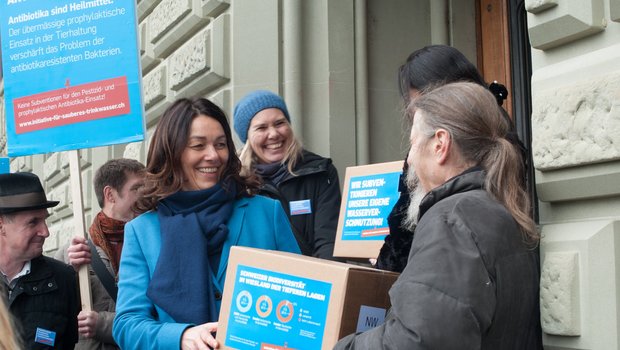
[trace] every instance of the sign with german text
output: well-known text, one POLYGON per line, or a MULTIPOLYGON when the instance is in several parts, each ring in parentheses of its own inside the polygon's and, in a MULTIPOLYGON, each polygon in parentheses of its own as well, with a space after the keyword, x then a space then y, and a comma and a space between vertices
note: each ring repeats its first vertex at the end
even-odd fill
POLYGON ((389 228, 387 218, 399 197, 398 187, 403 165, 402 161, 392 162, 352 167, 346 169, 341 207, 334 251, 334 256, 376 258, 385 238, 389 233, 389 228))
POLYGON ((144 139, 144 126, 141 96, 141 73, 139 65, 135 2, 112 0, 69 1, 1 0, 0 5, 0 18, 2 53, 2 64, 5 92, 8 155, 12 157, 41 153, 54 152, 140 141, 144 139))
POLYGON ((227 326, 226 346, 237 349, 247 350, 256 349, 317 349, 321 348, 332 284, 325 282, 242 265, 238 266, 232 299, 233 303, 227 326))

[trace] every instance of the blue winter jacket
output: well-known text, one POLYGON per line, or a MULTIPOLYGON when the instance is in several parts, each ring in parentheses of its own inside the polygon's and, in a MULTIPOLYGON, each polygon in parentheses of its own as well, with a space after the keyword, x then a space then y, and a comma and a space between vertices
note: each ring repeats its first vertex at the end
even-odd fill
MULTIPOLYGON (((146 292, 157 263, 161 246, 160 224, 156 212, 152 211, 140 216, 126 224, 124 242, 119 273, 119 291, 113 329, 113 335, 119 346, 124 349, 179 349, 182 333, 192 324, 178 323, 162 309, 147 297, 146 292)), ((256 196, 249 198, 241 198, 235 201, 233 214, 227 223, 229 234, 224 244, 218 271, 213 281, 217 300, 221 300, 221 291, 223 291, 229 254, 231 246, 242 246, 283 251, 301 253, 297 243, 291 231, 289 222, 279 202, 262 196, 256 196)))

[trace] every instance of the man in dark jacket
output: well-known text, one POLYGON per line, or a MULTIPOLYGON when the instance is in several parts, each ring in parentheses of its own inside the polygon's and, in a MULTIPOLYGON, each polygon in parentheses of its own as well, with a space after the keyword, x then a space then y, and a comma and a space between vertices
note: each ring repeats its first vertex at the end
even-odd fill
POLYGON ((13 174, 0 174, 0 279, 6 287, 7 292, 5 296, 10 311, 16 322, 16 327, 25 347, 29 349, 73 349, 78 337, 76 317, 79 309, 79 300, 77 295, 75 273, 71 267, 60 262, 42 255, 44 241, 50 235, 45 221, 49 214, 47 209, 57 205, 59 201, 48 201, 38 176, 28 173, 15 173, 13 174))
POLYGON ((416 99, 409 108, 413 116, 408 163, 416 172, 409 171, 408 176, 417 176, 415 183, 427 193, 419 207, 418 221, 406 267, 390 291, 392 307, 383 325, 362 333, 345 337, 336 345, 336 349, 542 349, 539 310, 539 260, 535 247, 539 238, 529 212, 529 202, 520 182, 520 157, 517 149, 506 138, 509 127, 494 98, 485 88, 473 83, 455 83, 440 87, 416 99))

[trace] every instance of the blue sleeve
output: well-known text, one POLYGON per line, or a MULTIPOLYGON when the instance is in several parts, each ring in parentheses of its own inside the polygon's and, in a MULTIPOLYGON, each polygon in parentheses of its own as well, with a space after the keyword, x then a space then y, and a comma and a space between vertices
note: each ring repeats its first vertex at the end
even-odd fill
POLYGON ((134 225, 130 222, 126 224, 124 241, 119 272, 119 286, 115 317, 113 327, 113 335, 120 348, 127 349, 179 349, 182 333, 192 325, 169 322, 163 322, 159 320, 155 306, 146 294, 150 279, 150 274, 145 255, 137 236, 134 225))
POLYGON ((277 250, 282 251, 294 253, 301 254, 301 251, 291 229, 290 223, 279 201, 274 200, 272 201, 274 208, 274 220, 275 234, 277 250))

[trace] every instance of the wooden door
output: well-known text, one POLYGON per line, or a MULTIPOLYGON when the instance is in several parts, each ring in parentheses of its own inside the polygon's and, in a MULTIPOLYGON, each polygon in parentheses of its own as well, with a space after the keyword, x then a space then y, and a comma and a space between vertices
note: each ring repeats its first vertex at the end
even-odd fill
POLYGON ((478 66, 485 80, 490 83, 496 80, 507 87, 509 91, 508 97, 503 106, 512 117, 513 115, 512 100, 513 92, 511 88, 512 84, 511 74, 510 59, 509 16, 508 0, 478 0, 476 3, 478 18, 477 38, 478 66))

